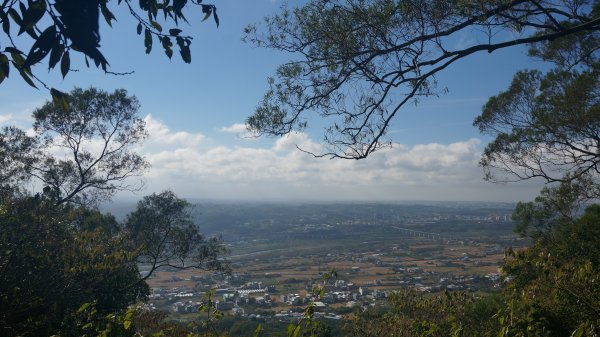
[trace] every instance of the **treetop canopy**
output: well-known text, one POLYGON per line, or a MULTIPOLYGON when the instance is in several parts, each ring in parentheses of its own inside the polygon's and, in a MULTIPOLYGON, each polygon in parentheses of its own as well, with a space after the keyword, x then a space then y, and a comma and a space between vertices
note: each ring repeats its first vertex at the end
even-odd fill
MULTIPOLYGON (((595 53, 597 44, 584 43, 595 38, 600 27, 599 4, 595 1, 527 1, 523 0, 482 1, 478 0, 450 1, 433 0, 421 1, 399 0, 313 0, 297 8, 282 10, 279 14, 266 18, 262 24, 249 26, 246 30, 245 40, 258 46, 291 53, 297 58, 280 66, 269 82, 270 88, 247 123, 252 130, 262 134, 281 135, 307 128, 311 114, 317 114, 328 123, 323 131, 326 148, 323 153, 312 153, 316 156, 361 159, 380 148, 392 145, 388 133, 390 124, 404 106, 418 102, 421 98, 437 95, 441 91, 437 86, 436 75, 457 61, 479 52, 491 53, 499 49, 520 45, 533 45, 532 55, 552 60, 552 47, 559 41, 576 46, 574 54, 595 53), (479 37, 457 47, 455 42, 463 33, 479 37)), ((566 51, 558 47, 555 52, 566 51)))
MULTIPOLYGON (((143 36, 146 54, 152 50, 154 42, 158 41, 167 57, 172 58, 175 43, 184 62, 190 63, 192 37, 185 34, 180 28, 182 23, 188 23, 188 16, 206 20, 212 16, 218 27, 219 21, 216 5, 204 4, 202 0, 175 0, 171 1, 141 0, 137 1, 121 0, 111 2, 107 0, 29 0, 25 1, 7 0, 0 3, 0 21, 2 28, 0 35, 0 83, 11 74, 16 72, 31 86, 36 87, 40 84, 49 89, 46 83, 42 82, 35 74, 32 67, 46 60, 50 71, 58 66, 63 77, 67 75, 71 69, 71 58, 76 55, 82 55, 88 67, 93 64, 107 73, 114 73, 109 70, 109 62, 101 51, 99 27, 101 17, 109 27, 117 18, 111 10, 116 6, 125 6, 133 18, 138 22, 136 28, 137 34, 143 36), (30 39, 22 37, 25 33, 30 39)), ((60 96, 60 92, 52 90, 53 97, 60 96)))

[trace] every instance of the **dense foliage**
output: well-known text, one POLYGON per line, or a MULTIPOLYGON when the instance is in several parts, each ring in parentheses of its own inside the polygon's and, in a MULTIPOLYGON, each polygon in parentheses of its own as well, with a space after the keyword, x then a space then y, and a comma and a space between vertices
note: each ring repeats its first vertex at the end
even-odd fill
POLYGON ((140 281, 137 266, 124 248, 124 239, 113 234, 114 219, 90 210, 86 211, 68 206, 58 206, 50 199, 41 195, 31 197, 3 199, 0 208, 0 264, 1 268, 0 279, 0 323, 4 335, 52 335, 60 332, 71 335, 77 310, 86 303, 94 303, 99 315, 106 315, 143 299, 148 293, 148 286, 140 281))
POLYGON ((483 299, 477 299, 469 294, 459 292, 453 293, 444 293, 440 295, 431 295, 407 290, 403 290, 393 294, 388 300, 387 307, 371 309, 359 314, 357 318, 347 325, 351 335, 360 336, 420 336, 495 336, 494 331, 498 328, 498 323, 494 321, 493 316, 500 306, 499 297, 490 297, 483 299))
MULTIPOLYGON (((37 82, 47 86, 35 74, 32 67, 48 59, 48 69, 52 69, 59 65, 62 76, 66 76, 71 69, 71 60, 73 56, 82 55, 88 68, 90 60, 97 67, 108 73, 109 63, 101 51, 100 44, 101 39, 99 31, 101 18, 109 26, 118 19, 112 11, 118 6, 123 7, 137 22, 137 35, 143 34, 143 40, 146 53, 151 53, 153 41, 158 40, 167 56, 171 58, 173 54, 173 41, 177 44, 182 60, 187 63, 191 62, 190 46, 192 42, 192 37, 184 35, 181 28, 182 23, 188 23, 186 15, 206 19, 212 16, 218 27, 219 21, 216 6, 209 4, 203 4, 201 0, 177 0, 171 1, 143 0, 138 2, 129 0, 110 1, 106 0, 59 0, 55 1, 43 0, 30 0, 26 2, 13 0, 0 2, 0 22, 2 26, 0 37, 0 83, 11 74, 11 69, 17 72, 30 85, 35 87, 37 82), (190 10, 185 7, 197 7, 197 14, 190 10), (21 36, 26 32, 28 39, 21 36)), ((60 95, 59 91, 53 90, 53 95, 60 95)))
POLYGON ((131 306, 146 299, 149 289, 145 281, 155 270, 163 266, 206 269, 227 272, 228 264, 221 259, 225 251, 220 238, 205 238, 190 219, 188 203, 168 191, 144 198, 123 224, 112 216, 102 213, 92 207, 97 200, 104 200, 118 190, 136 188, 129 180, 148 166, 141 156, 131 150, 146 137, 143 121, 137 117, 139 105, 134 97, 119 89, 111 94, 94 89, 76 89, 66 96, 67 105, 57 102, 48 102, 34 112, 34 133, 28 133, 14 127, 5 127, 0 133, 0 226, 0 334, 4 336, 126 336, 135 334, 135 321, 144 315, 131 306), (142 277, 139 268, 139 263, 151 263, 152 269, 142 277), (41 189, 37 194, 29 191, 23 187, 30 182, 41 189))
POLYGON ((506 288, 507 306, 499 314, 499 318, 503 324, 503 336, 527 336, 530 330, 538 336, 594 336, 600 334, 600 288, 597 283, 600 272, 600 249, 598 245, 598 236, 600 232, 600 205, 594 205, 587 208, 583 216, 575 221, 565 223, 556 228, 543 239, 538 240, 533 246, 523 251, 515 252, 509 251, 504 268, 505 273, 513 278, 506 288))

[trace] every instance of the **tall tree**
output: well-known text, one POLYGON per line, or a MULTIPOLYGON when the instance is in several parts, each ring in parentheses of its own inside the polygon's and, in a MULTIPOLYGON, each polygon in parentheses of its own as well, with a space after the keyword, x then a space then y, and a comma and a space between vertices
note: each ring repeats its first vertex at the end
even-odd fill
POLYGON ((600 101, 599 97, 600 87, 600 54, 596 51, 600 45, 600 38, 582 35, 539 46, 534 46, 532 54, 554 62, 555 68, 545 74, 536 70, 518 72, 507 90, 491 98, 484 107, 482 113, 475 121, 481 132, 493 136, 494 140, 486 147, 480 162, 486 171, 486 178, 495 181, 523 180, 538 177, 549 183, 577 183, 581 196, 591 199, 600 197, 600 101))
POLYGON ((83 306, 93 304, 98 316, 103 317, 109 314, 123 311, 131 304, 145 299, 149 292, 148 286, 141 281, 138 268, 126 246, 123 236, 113 235, 108 229, 113 225, 109 217, 96 217, 96 228, 79 228, 73 225, 80 222, 81 213, 69 205, 56 205, 54 200, 39 195, 32 197, 0 199, 0 331, 2 336, 48 336, 58 334, 62 336, 81 336, 77 327, 76 313, 83 306))
POLYGON ((149 277, 154 271, 162 267, 167 267, 179 269, 198 269, 228 271, 228 264, 222 257, 226 250, 222 241, 219 237, 205 238, 199 231, 197 225, 193 222, 190 212, 190 206, 188 202, 179 198, 171 191, 164 192, 147 196, 138 202, 137 208, 127 216, 125 227, 131 243, 131 250, 136 252, 137 263, 149 265, 149 271, 145 278, 149 277))
POLYGON ((553 1, 521 0, 483 1, 337 0, 313 0, 293 10, 284 9, 280 14, 267 18, 262 26, 247 27, 245 39, 258 46, 293 53, 293 60, 280 66, 273 78, 269 79, 270 88, 254 114, 246 120, 250 128, 262 134, 280 135, 306 128, 310 114, 319 114, 328 124, 324 130, 325 152, 314 154, 320 156, 360 159, 392 142, 386 136, 390 123, 406 105, 418 102, 420 98, 439 94, 436 85, 436 75, 450 67, 455 62, 480 52, 489 52, 518 45, 554 41, 559 44, 565 37, 577 36, 581 50, 595 51, 598 45, 583 43, 591 37, 596 36, 600 28, 599 6, 596 1, 553 1), (478 36, 471 42, 456 48, 455 41, 464 34, 478 36))
POLYGON ((139 189, 142 181, 132 182, 130 178, 141 174, 148 166, 143 157, 131 150, 146 138, 145 123, 138 116, 139 104, 135 96, 129 96, 123 88, 111 93, 92 88, 84 90, 77 88, 64 97, 66 105, 56 101, 47 102, 33 112, 34 124, 34 133, 30 135, 13 127, 4 129, 0 134, 0 163, 4 163, 0 170, 0 184, 16 188, 28 179, 34 179, 42 183, 46 193, 53 196, 57 204, 68 202, 83 204, 91 204, 111 196, 117 191, 139 189))

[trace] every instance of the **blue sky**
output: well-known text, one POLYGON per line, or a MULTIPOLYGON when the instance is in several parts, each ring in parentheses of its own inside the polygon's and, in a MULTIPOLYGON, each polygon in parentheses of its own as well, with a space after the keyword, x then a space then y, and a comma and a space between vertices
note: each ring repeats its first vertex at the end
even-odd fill
MULTIPOLYGON (((212 20, 201 22, 202 12, 187 14, 191 25, 183 29, 194 37, 192 48, 192 64, 185 65, 177 53, 169 61, 157 44, 150 55, 145 55, 142 38, 135 34, 136 25, 123 10, 115 10, 118 21, 111 30, 101 21, 102 48, 114 72, 136 71, 133 75, 123 76, 106 75, 99 71, 79 66, 80 71, 70 73, 64 81, 57 71, 48 74, 43 64, 35 70, 50 85, 66 91, 76 86, 84 87, 93 86, 106 90, 125 88, 142 102, 141 115, 146 119, 151 138, 139 149, 153 166, 145 175, 146 187, 142 194, 169 188, 186 197, 238 199, 379 200, 465 200, 514 201, 531 199, 541 187, 539 182, 499 185, 482 182, 482 170, 476 166, 478 157, 488 139, 478 134, 472 123, 488 97, 506 88, 516 70, 541 66, 528 58, 524 47, 476 55, 453 65, 438 77, 440 87, 447 87, 448 93, 407 108, 395 120, 390 133, 395 144, 391 150, 379 152, 361 162, 313 158, 295 150, 295 144, 319 150, 321 136, 318 127, 280 139, 266 138, 250 140, 239 136, 246 117, 252 113, 267 87, 266 78, 273 73, 277 65, 287 60, 290 56, 269 50, 257 49, 241 41, 243 27, 279 10, 281 2, 272 0, 223 0, 215 2, 222 24, 217 29, 212 20)), ((29 128, 31 110, 48 99, 48 92, 31 88, 15 75, 0 85, 0 125, 15 124, 29 128)))

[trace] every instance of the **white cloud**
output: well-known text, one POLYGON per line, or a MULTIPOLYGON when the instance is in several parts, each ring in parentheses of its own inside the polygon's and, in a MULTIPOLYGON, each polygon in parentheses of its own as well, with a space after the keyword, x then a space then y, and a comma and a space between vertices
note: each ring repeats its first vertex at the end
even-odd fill
POLYGON ((147 142, 150 144, 165 146, 165 145, 196 146, 206 138, 202 133, 191 133, 183 131, 172 132, 165 124, 149 115, 147 115, 144 119, 149 136, 147 142))
POLYGON ((226 127, 223 127, 219 130, 222 132, 233 133, 240 134, 238 133, 243 133, 247 131, 247 127, 246 124, 239 123, 235 123, 230 126, 226 127))
POLYGON ((13 119, 13 116, 10 114, 0 114, 0 126, 4 125, 8 125, 10 121, 14 120, 13 119))
POLYGON ((23 104, 11 104, 0 106, 0 126, 14 125, 21 128, 25 128, 30 127, 33 122, 32 113, 36 108, 40 107, 44 104, 45 100, 41 99, 34 99, 23 104))
POLYGON ((291 132, 291 133, 276 140, 274 144, 272 149, 277 152, 294 151, 301 149, 304 151, 312 153, 320 153, 322 149, 321 145, 309 139, 305 133, 299 132, 291 132))
MULTIPOLYGON (((201 133, 196 133, 172 130, 162 122, 149 115, 144 118, 149 135, 149 140, 138 149, 152 165, 146 175, 147 190, 143 193, 171 189, 183 197, 268 199, 361 200, 526 200, 535 196, 540 184, 494 185, 482 182, 482 171, 477 165, 481 152, 481 143, 477 138, 447 144, 433 143, 410 146, 396 143, 390 148, 381 150, 360 161, 322 158, 316 158, 297 149, 300 148, 308 152, 321 153, 324 149, 321 144, 313 140, 305 133, 293 132, 272 142, 271 146, 261 147, 256 143, 248 143, 244 146, 228 146, 216 144, 201 133)), ((235 124, 220 131, 236 133, 246 129, 243 124, 235 124)), ((14 121, 12 115, 0 115, 0 124, 14 121)), ((93 142, 85 146, 93 151, 99 150, 101 144, 93 142)), ((55 155, 65 155, 56 149, 55 155)))
POLYGON ((251 140, 255 140, 257 135, 248 130, 248 126, 245 124, 239 123, 235 123, 229 126, 220 128, 219 131, 222 132, 236 134, 236 135, 238 139, 251 140))
MULTIPOLYGON (((524 188, 499 187, 482 181, 482 171, 477 165, 481 152, 479 139, 473 139, 447 144, 434 143, 411 146, 393 144, 392 148, 379 151, 361 161, 318 159, 298 150, 296 146, 308 151, 318 153, 322 151, 322 146, 303 133, 295 132, 274 141, 271 147, 263 148, 256 146, 197 146, 204 136, 171 131, 163 124, 147 117, 152 127, 151 135, 158 134, 160 139, 169 140, 180 139, 170 143, 170 147, 157 150, 145 146, 144 154, 152 166, 147 175, 149 189, 153 191, 170 188, 182 196, 214 198, 279 198, 389 200, 504 200, 529 199, 538 190, 538 186, 531 187, 523 194, 524 188)), ((242 128, 231 126, 232 132, 242 128)))

